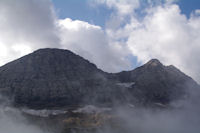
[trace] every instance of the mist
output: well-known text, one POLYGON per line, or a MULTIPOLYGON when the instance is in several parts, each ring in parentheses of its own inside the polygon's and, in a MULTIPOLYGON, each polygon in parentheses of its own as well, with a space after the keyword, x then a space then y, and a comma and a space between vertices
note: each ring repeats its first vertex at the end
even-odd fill
POLYGON ((123 129, 126 129, 126 132, 139 133, 180 133, 197 132, 200 130, 199 125, 200 119, 197 117, 199 117, 198 112, 197 112, 193 110, 183 110, 179 109, 175 110, 162 110, 142 109, 135 109, 134 111, 130 110, 127 110, 122 109, 118 110, 117 114, 123 121, 123 129))
MULTIPOLYGON (((109 123, 100 129, 93 131, 82 131, 85 133, 123 133, 121 132, 128 133, 198 133, 200 130, 199 123, 200 125, 200 119, 199 114, 200 110, 199 95, 199 89, 195 90, 189 90, 190 96, 186 98, 171 102, 169 105, 158 108, 146 107, 137 107, 133 105, 131 106, 123 105, 117 106, 112 110, 111 114, 114 119, 115 126, 109 123)), ((47 130, 41 126, 35 124, 34 121, 28 120, 23 113, 20 108, 13 107, 11 103, 7 98, 0 96, 0 133, 60 133, 60 131, 56 131, 47 130)), ((66 133, 72 133, 70 132, 63 132, 66 133)), ((77 131, 72 131, 75 132, 77 131)))
MULTIPOLYGON (((190 98, 177 101, 172 103, 166 108, 151 108, 127 106, 120 106, 116 107, 112 113, 112 115, 116 118, 117 122, 117 127, 112 127, 114 126, 107 125, 100 130, 93 132, 102 133, 116 133, 120 132, 129 133, 190 133, 188 132, 196 133, 200 131, 200 126, 199 128, 200 120, 199 113, 200 111, 198 99, 198 93, 190 93, 192 94, 190 98)), ((27 119, 22 113, 19 109, 14 108, 7 99, 1 96, 0 115, 0 133, 49 133, 51 132, 46 130, 42 129, 31 122, 27 120, 27 119)))
MULTIPOLYGON (((186 98, 180 99, 176 101, 171 102, 169 105, 165 106, 161 106, 160 108, 142 107, 133 107, 121 106, 116 108, 114 112, 114 115, 121 121, 119 125, 120 129, 123 129, 118 132, 133 133, 196 133, 200 131, 200 119, 199 114, 200 112, 199 91, 197 87, 196 90, 187 89, 189 90, 189 96, 186 98)), ((113 131, 110 127, 106 132, 111 133, 115 133, 119 131, 113 131)))
POLYGON ((0 133, 51 133, 49 132, 44 130, 38 127, 29 121, 27 119, 22 113, 19 109, 12 107, 9 100, 7 100, 7 98, 0 96, 0 102, 1 100, 0 109, 0 133))

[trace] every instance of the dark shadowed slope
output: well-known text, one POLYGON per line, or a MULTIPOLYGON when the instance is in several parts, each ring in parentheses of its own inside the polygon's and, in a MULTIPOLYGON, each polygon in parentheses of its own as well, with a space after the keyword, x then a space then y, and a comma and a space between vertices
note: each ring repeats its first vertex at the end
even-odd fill
POLYGON ((146 104, 154 103, 158 103, 167 104, 174 100, 178 100, 181 98, 185 98, 189 97, 189 90, 195 90, 198 88, 200 88, 198 84, 191 78, 183 73, 175 67, 171 65, 169 66, 164 66, 160 61, 156 59, 153 59, 148 62, 142 66, 135 69, 136 70, 129 71, 125 71, 115 74, 116 78, 121 82, 134 82, 134 84, 129 88, 129 92, 138 100, 138 102, 146 104))
POLYGON ((73 106, 84 104, 100 104, 109 105, 115 102, 123 102, 137 104, 149 104, 160 103, 167 104, 174 100, 187 96, 186 91, 190 88, 200 87, 191 78, 181 72, 176 68, 172 66, 163 66, 159 61, 154 59, 142 66, 132 71, 129 71, 112 74, 106 73, 99 69, 93 64, 79 56, 67 50, 55 49, 41 49, 5 65, 0 68, 0 88, 1 92, 11 97, 16 105, 34 107, 41 107, 39 108, 48 107, 73 106))
POLYGON ((8 94, 13 94, 15 102, 21 104, 25 104, 38 105, 47 104, 50 106, 57 106, 67 104, 75 104, 79 103, 83 95, 84 91, 91 91, 87 89, 87 87, 90 89, 96 89, 92 86, 96 86, 102 79, 104 73, 100 70, 93 64, 79 56, 67 50, 53 49, 41 49, 30 54, 12 62, 0 68, 0 88, 12 92, 8 94))

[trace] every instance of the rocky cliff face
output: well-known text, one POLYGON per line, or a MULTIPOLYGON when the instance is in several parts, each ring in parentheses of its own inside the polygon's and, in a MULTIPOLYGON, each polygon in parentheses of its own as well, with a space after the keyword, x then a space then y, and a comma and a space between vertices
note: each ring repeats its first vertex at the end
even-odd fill
POLYGON ((137 68, 134 70, 130 71, 126 71, 115 74, 116 78, 121 82, 123 83, 130 82, 134 82, 134 84, 129 88, 129 92, 130 92, 132 96, 136 98, 137 102, 147 104, 156 103, 167 104, 171 102, 171 101, 178 100, 182 98, 186 98, 190 96, 189 91, 190 90, 195 90, 200 87, 199 86, 193 79, 183 73, 172 65, 168 66, 165 66, 156 59, 153 59, 148 62, 142 66, 137 68))
POLYGON ((122 102, 138 104, 147 104, 158 103, 167 104, 174 100, 187 96, 186 92, 188 88, 194 88, 199 87, 196 82, 173 66, 164 66, 157 60, 152 60, 140 67, 132 71, 126 71, 114 74, 110 74, 102 71, 93 64, 79 56, 67 50, 53 49, 41 49, 5 65, 0 68, 0 92, 12 98, 13 98, 15 105, 34 107, 32 108, 41 107, 49 107, 72 106, 87 104, 99 104, 110 105, 116 102, 122 102))

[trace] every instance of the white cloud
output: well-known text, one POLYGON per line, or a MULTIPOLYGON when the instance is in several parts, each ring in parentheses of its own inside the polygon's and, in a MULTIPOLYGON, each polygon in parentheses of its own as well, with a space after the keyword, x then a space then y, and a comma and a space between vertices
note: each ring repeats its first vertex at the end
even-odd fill
MULTIPOLYGON (((124 11, 116 6, 122 1, 114 0, 105 0, 100 2, 106 4, 110 8, 116 8, 115 12, 112 14, 110 19, 106 28, 106 32, 109 38, 113 41, 124 40, 123 43, 126 48, 128 44, 128 49, 131 50, 132 55, 136 56, 138 58, 138 62, 144 63, 152 58, 157 58, 165 64, 172 64, 176 66, 194 78, 198 81, 200 81, 200 68, 199 66, 200 58, 197 53, 200 53, 200 21, 199 10, 194 11, 188 19, 184 14, 182 14, 179 6, 175 3, 179 0, 165 0, 165 2, 161 0, 157 1, 147 0, 146 2, 148 3, 143 11, 145 11, 145 15, 142 19, 137 17, 136 12, 130 10, 127 14, 119 13, 124 11), (116 21, 118 22, 116 25, 116 21)), ((132 9, 138 9, 140 4, 132 9)), ((132 2, 131 0, 127 0, 126 2, 132 2)))
POLYGON ((64 28, 68 30, 74 30, 78 31, 80 29, 95 29, 100 30, 101 28, 102 27, 90 24, 87 22, 82 21, 78 20, 73 21, 73 20, 69 18, 65 18, 67 19, 59 20, 59 24, 63 26, 65 26, 60 28, 64 28))
POLYGON ((129 69, 130 65, 128 59, 125 58, 129 54, 123 50, 126 49, 122 47, 118 44, 109 43, 109 41, 106 35, 102 29, 98 26, 92 25, 86 22, 75 20, 74 21, 68 18, 67 18, 63 20, 60 20, 59 22, 61 29, 61 35, 60 33, 62 47, 71 50, 89 60, 94 63, 100 68, 106 71, 110 72, 114 72, 119 71, 123 69, 129 69))
POLYGON ((195 10, 195 15, 200 15, 200 9, 196 9, 198 10, 195 10))
POLYGON ((1 0, 0 3, 0 46, 1 50, 0 59, 0 65, 3 65, 5 63, 30 52, 38 48, 45 47, 58 47, 59 43, 59 39, 56 34, 57 30, 55 23, 56 21, 52 5, 50 1, 48 0, 22 0, 18 1, 8 0, 1 0))
POLYGON ((133 10, 138 8, 140 4, 139 1, 140 0, 96 0, 94 1, 98 4, 105 4, 110 8, 112 8, 116 10, 119 15, 128 15, 133 12, 133 10))
POLYGON ((39 48, 49 47, 64 48, 69 49, 91 61, 104 70, 111 72, 119 71, 123 69, 130 69, 131 62, 128 58, 129 55, 137 56, 139 62, 143 63, 152 58, 157 58, 166 64, 173 64, 199 81, 200 81, 199 75, 200 71, 199 66, 200 58, 198 54, 200 51, 200 21, 199 10, 194 11, 189 18, 182 14, 178 5, 173 4, 177 0, 165 0, 166 3, 158 2, 156 5, 152 6, 152 0, 147 0, 148 4, 144 10, 146 13, 143 18, 137 18, 135 10, 139 8, 141 4, 139 0, 95 0, 96 3, 100 4, 104 4, 109 8, 114 10, 106 24, 105 30, 98 26, 94 25, 78 20, 72 20, 68 18, 60 20, 56 17, 52 4, 49 0, 21 0, 20 2, 8 0, 0 0, 0 64, 3 64, 27 53, 39 48))
POLYGON ((116 44, 111 46, 103 30, 98 26, 89 24, 89 23, 77 20, 74 21, 68 18, 60 20, 56 17, 54 9, 50 0, 20 0, 22 1, 1 0, 0 3, 0 52, 0 66, 19 57, 31 52, 36 49, 48 47, 61 48, 65 48, 71 50, 76 53, 84 57, 94 63, 100 68, 110 72, 119 71, 123 68, 129 68, 130 66, 128 59, 125 58, 127 54, 123 52, 122 48, 116 44))
POLYGON ((130 35, 127 43, 133 54, 138 57, 139 61, 144 62, 152 58, 157 58, 167 64, 173 64, 179 68, 199 81, 200 77, 198 73, 200 72, 199 64, 200 60, 199 54, 200 50, 200 17, 194 16, 188 19, 185 15, 181 14, 180 8, 176 5, 167 5, 163 7, 157 7, 150 13, 145 17, 143 21, 141 26, 133 30, 130 35))

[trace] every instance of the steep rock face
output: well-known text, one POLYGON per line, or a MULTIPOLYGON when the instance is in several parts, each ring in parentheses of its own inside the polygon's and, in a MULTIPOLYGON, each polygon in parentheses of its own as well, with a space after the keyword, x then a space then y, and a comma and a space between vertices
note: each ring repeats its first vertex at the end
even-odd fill
MULTIPOLYGON (((98 91, 99 88, 103 88, 107 84, 104 78, 105 73, 99 69, 93 64, 79 56, 67 50, 53 49, 42 49, 21 58, 10 63, 0 68, 0 87, 2 91, 6 91, 8 94, 12 94, 14 98, 15 103, 23 105, 40 106, 40 105, 49 106, 76 105, 83 102, 89 98, 98 91)), ((92 102, 92 98, 90 101, 92 102)))
POLYGON ((0 67, 0 92, 12 98, 13 98, 15 105, 26 106, 36 108, 69 106, 73 106, 87 104, 98 104, 109 105, 115 102, 121 102, 137 104, 149 104, 158 103, 167 104, 174 100, 176 100, 187 96, 187 90, 193 88, 199 88, 198 84, 186 75, 173 66, 163 66, 158 60, 154 59, 142 66, 130 71, 126 71, 114 74, 110 74, 102 71, 93 64, 79 56, 67 50, 55 49, 41 49, 0 67))
POLYGON ((183 73, 172 65, 168 66, 165 66, 156 59, 153 59, 148 62, 142 66, 137 68, 134 70, 130 71, 126 71, 115 74, 115 76, 119 81, 123 83, 130 82, 134 82, 134 83, 129 89, 129 91, 134 98, 135 96, 139 103, 145 104, 158 103, 167 104, 171 102, 169 101, 177 100, 181 98, 185 98, 190 96, 188 91, 192 89, 196 90, 199 86, 193 79, 183 73))

